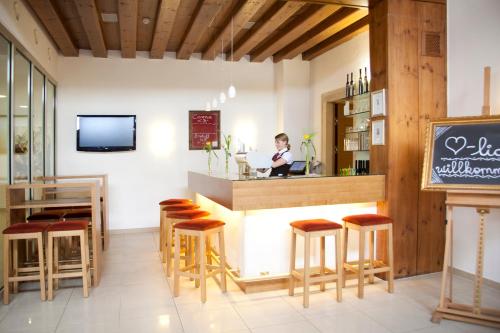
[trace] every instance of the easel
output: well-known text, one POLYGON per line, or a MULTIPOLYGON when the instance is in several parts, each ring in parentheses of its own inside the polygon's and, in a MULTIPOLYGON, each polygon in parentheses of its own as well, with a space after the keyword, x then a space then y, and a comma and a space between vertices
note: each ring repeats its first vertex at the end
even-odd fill
MULTIPOLYGON (((500 208, 500 191, 482 191, 448 190, 447 193, 446 205, 447 209, 446 214, 447 221, 445 250, 441 286, 440 299, 439 304, 432 316, 432 322, 439 323, 444 318, 500 328, 500 310, 481 307, 482 286, 483 280, 484 252, 485 215, 489 213, 491 208, 500 208), (454 207, 474 207, 479 215, 479 224, 478 228, 479 232, 477 245, 476 268, 474 283, 473 304, 469 305, 454 303, 452 293, 452 270, 448 269, 452 266, 453 219, 452 221, 452 211, 454 207), (448 295, 445 294, 448 288, 448 295)), ((490 67, 486 67, 484 75, 484 104, 482 110, 482 115, 486 116, 491 115, 489 103, 490 87, 490 67)))

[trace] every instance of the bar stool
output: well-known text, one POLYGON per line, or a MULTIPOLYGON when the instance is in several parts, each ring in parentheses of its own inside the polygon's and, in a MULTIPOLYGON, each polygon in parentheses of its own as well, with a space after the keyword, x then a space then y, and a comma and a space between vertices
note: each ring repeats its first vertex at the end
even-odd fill
MULTIPOLYGON (((194 210, 167 211, 167 217, 165 220, 165 231, 166 245, 164 248, 166 252, 162 255, 166 258, 167 276, 170 277, 171 275, 172 253, 172 247, 173 231, 173 226, 178 223, 188 220, 200 219, 206 217, 210 215, 210 213, 206 211, 192 209, 194 210)), ((190 263, 192 256, 192 248, 191 239, 188 237, 186 237, 184 249, 184 256, 180 258, 185 260, 185 264, 187 267, 190 263)), ((211 259, 211 254, 209 250, 211 248, 209 238, 207 238, 207 256, 211 259)), ((209 260, 209 264, 211 264, 211 260, 209 260)))
MULTIPOLYGON (((62 216, 62 220, 66 222, 68 221, 81 220, 86 220, 88 223, 88 235, 89 249, 91 249, 92 239, 91 233, 92 223, 92 210, 88 208, 81 209, 73 209, 67 212, 62 216)), ((71 256, 79 251, 74 245, 73 239, 69 237, 67 249, 69 250, 69 255, 71 256)), ((56 247, 55 252, 58 248, 56 247)), ((89 260, 91 259, 89 256, 89 260)))
POLYGON ((345 270, 353 272, 358 275, 358 298, 364 298, 364 277, 369 274, 369 283, 374 283, 374 274, 386 272, 386 276, 388 283, 388 292, 393 294, 394 284, 393 243, 393 230, 392 225, 394 221, 390 218, 385 216, 374 214, 364 214, 360 215, 353 215, 344 217, 343 220, 345 222, 344 231, 344 241, 343 264, 345 270), (388 262, 386 265, 381 261, 375 260, 374 249, 374 245, 375 231, 387 231, 387 246, 386 250, 388 255, 388 262), (347 262, 347 256, 348 234, 349 229, 355 230, 359 231, 359 253, 358 261, 351 262, 347 262), (369 231, 369 259, 365 260, 365 233, 369 231))
POLYGON ((18 293, 18 282, 23 281, 34 281, 39 280, 40 286, 40 297, 43 302, 46 298, 45 281, 45 267, 43 251, 43 234, 49 225, 49 223, 39 222, 33 222, 31 223, 17 223, 10 226, 3 230, 4 239, 3 248, 3 279, 4 283, 3 304, 9 304, 9 291, 10 283, 13 282, 13 292, 18 293), (18 240, 36 240, 38 251, 38 267, 18 267, 18 240), (12 251, 11 253, 10 241, 13 241, 12 251), (23 273, 21 276, 19 273, 23 273))
POLYGON ((166 226, 168 218, 166 213, 172 211, 191 210, 200 208, 200 206, 192 203, 191 201, 186 203, 179 203, 167 205, 162 208, 161 213, 160 239, 161 245, 160 249, 161 253, 162 261, 164 264, 166 261, 166 237, 165 239, 166 231, 166 226))
POLYGON ((88 289, 91 284, 89 252, 88 235, 88 221, 84 220, 71 221, 51 224, 47 229, 48 237, 47 247, 48 275, 48 299, 53 300, 54 279, 57 283, 58 279, 74 277, 82 277, 83 291, 84 297, 88 297, 88 289), (58 248, 58 238, 63 237, 75 237, 79 237, 80 242, 81 264, 71 265, 59 265, 59 259, 56 251, 54 251, 54 246, 58 248))
POLYGON ((223 292, 225 293, 227 289, 225 269, 225 265, 224 222, 218 220, 198 219, 178 223, 174 225, 175 233, 175 241, 174 280, 174 296, 179 297, 179 283, 180 276, 184 276, 196 279, 196 284, 201 286, 201 302, 206 303, 206 277, 215 277, 216 274, 221 273, 221 278, 220 285, 223 292), (194 264, 180 269, 180 237, 184 235, 187 236, 196 237, 196 252, 194 264), (206 255, 206 251, 205 242, 207 237, 212 234, 218 234, 219 244, 219 266, 207 264, 205 259, 206 255), (192 273, 188 271, 193 270, 198 273, 192 273))
POLYGON ((325 291, 325 282, 332 281, 336 281, 337 302, 341 302, 342 298, 343 272, 341 258, 341 233, 342 225, 323 219, 315 219, 311 220, 303 220, 290 223, 292 228, 290 266, 289 289, 289 295, 294 297, 295 279, 303 281, 303 286, 304 290, 303 297, 303 305, 305 308, 309 307, 309 293, 310 285, 319 282, 321 291, 325 291), (325 236, 335 236, 336 268, 335 272, 325 267, 325 236), (319 272, 312 272, 310 265, 310 245, 312 237, 320 237, 320 263, 319 272), (296 238, 297 234, 302 235, 305 241, 304 258, 304 270, 301 272, 295 268, 296 254, 296 238))
POLYGON ((163 230, 164 217, 163 208, 170 205, 188 203, 192 203, 192 199, 185 199, 174 198, 165 200, 159 202, 160 210, 160 234, 159 251, 162 251, 163 243, 164 243, 163 232, 164 228, 163 230))
POLYGON ((50 212, 43 211, 39 212, 33 213, 25 219, 29 222, 55 222, 60 221, 65 212, 61 211, 52 211, 50 212))

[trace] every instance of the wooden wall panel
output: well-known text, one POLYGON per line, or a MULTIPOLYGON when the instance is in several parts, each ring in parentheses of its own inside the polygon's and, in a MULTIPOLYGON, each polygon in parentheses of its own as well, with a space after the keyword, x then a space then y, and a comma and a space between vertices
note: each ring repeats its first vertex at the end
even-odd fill
MULTIPOLYGON (((419 25, 419 39, 418 43, 419 53, 419 164, 420 168, 419 180, 421 180, 421 175, 424 156, 426 130, 427 120, 432 119, 446 117, 447 112, 446 95, 446 6, 427 2, 417 2, 419 25), (423 47, 425 33, 439 33, 441 40, 442 56, 426 56, 423 47)), ((437 192, 426 192, 420 191, 419 195, 418 220, 417 274, 423 274, 432 272, 441 271, 444 251, 445 225, 445 194, 437 192)))

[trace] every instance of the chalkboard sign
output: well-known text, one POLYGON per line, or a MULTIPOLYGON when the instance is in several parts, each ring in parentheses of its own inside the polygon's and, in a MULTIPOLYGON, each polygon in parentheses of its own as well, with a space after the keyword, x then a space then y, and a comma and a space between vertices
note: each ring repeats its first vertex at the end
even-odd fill
POLYGON ((203 149, 207 141, 211 141, 213 149, 220 149, 220 111, 189 111, 189 150, 199 150, 203 149))
POLYGON ((500 116, 484 117, 450 118, 443 120, 430 122, 427 132, 427 137, 422 184, 422 189, 434 189, 438 190, 449 189, 480 189, 485 190, 500 189, 500 116))

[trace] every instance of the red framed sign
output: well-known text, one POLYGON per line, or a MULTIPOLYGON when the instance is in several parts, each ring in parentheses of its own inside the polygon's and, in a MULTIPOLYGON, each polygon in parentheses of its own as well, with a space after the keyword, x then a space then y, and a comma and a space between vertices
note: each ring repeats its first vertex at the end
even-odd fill
POLYGON ((220 111, 189 111, 189 150, 199 150, 203 149, 207 141, 212 141, 212 149, 220 149, 220 111))

